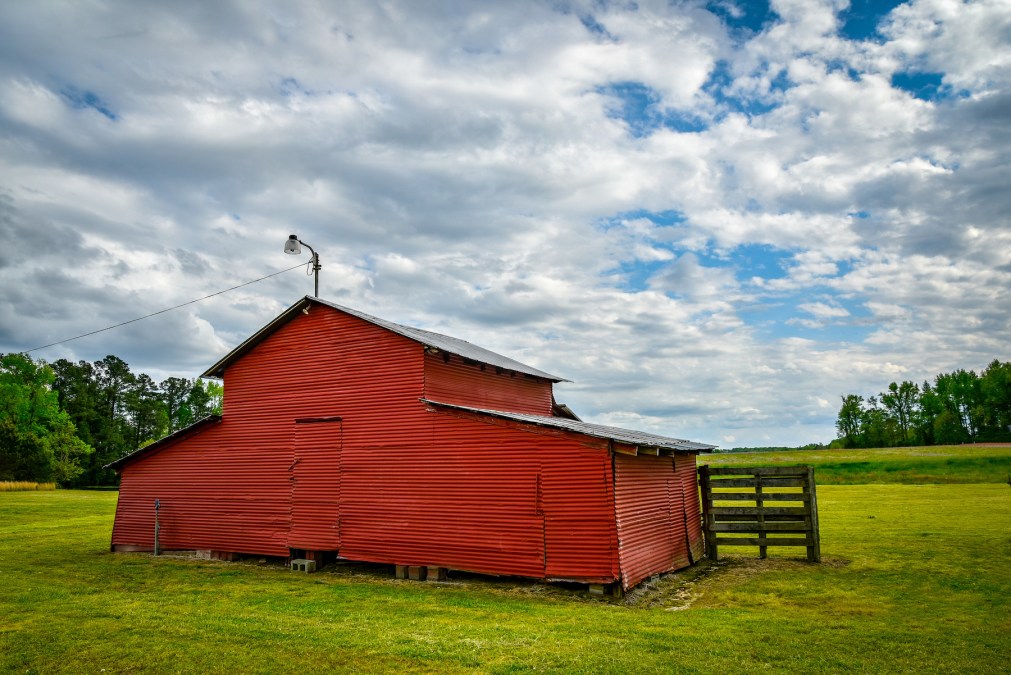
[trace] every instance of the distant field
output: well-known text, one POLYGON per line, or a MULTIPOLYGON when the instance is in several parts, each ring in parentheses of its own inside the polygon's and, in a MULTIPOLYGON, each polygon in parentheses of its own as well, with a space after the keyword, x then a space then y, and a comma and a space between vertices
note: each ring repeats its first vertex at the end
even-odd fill
POLYGON ((107 552, 117 494, 76 491, 0 493, 0 672, 491 672, 793 672, 1007 672, 1011 645, 1011 487, 1000 485, 909 485, 820 486, 823 564, 809 564, 780 551, 764 562, 750 552, 668 576, 622 600, 589 596, 585 591, 532 582, 453 574, 449 583, 434 584, 395 580, 386 566, 342 566, 311 575, 291 573, 279 565, 230 563, 107 552))
POLYGON ((877 483, 934 484, 1007 483, 1011 474, 1011 446, 965 446, 936 446, 909 448, 799 450, 776 452, 735 452, 699 456, 699 463, 715 466, 814 465, 818 484, 864 484, 877 483))

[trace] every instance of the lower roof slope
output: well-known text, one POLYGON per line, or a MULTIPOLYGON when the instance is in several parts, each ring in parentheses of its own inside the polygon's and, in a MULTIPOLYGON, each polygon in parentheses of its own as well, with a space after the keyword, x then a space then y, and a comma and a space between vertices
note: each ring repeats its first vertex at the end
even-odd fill
POLYGON ((594 424, 566 418, 485 409, 445 403, 424 399, 425 403, 440 407, 487 415, 536 425, 567 430, 590 436, 638 446, 688 452, 708 452, 714 450, 716 446, 616 427, 594 424))

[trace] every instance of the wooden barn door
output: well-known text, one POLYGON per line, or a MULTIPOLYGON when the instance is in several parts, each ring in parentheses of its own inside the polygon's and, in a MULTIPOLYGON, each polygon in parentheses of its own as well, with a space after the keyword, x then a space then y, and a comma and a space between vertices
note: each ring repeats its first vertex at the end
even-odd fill
POLYGON ((337 551, 340 545, 339 512, 342 426, 340 418, 314 418, 296 420, 294 432, 293 461, 289 470, 291 486, 291 523, 288 548, 322 551, 337 551))

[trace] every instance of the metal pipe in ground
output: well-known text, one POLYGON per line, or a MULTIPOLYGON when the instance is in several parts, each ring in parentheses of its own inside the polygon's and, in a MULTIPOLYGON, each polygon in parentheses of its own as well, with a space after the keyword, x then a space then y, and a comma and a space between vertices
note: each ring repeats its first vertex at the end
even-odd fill
POLYGON ((154 540, 154 547, 153 556, 160 556, 159 534, 160 530, 159 518, 160 500, 156 499, 154 503, 155 511, 154 540))

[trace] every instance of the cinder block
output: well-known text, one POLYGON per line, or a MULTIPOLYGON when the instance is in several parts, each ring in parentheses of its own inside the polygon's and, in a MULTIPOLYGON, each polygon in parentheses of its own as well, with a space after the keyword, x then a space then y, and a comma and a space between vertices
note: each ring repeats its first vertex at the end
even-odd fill
POLYGON ((589 584, 589 590, 590 594, 597 595, 604 595, 606 587, 606 584, 589 584))
POLYGON ((304 559, 293 559, 291 562, 291 570, 306 573, 311 573, 316 571, 316 561, 304 559))
POLYGON ((408 572, 410 580, 423 581, 426 579, 427 568, 423 566, 410 566, 408 572))
POLYGON ((446 581, 448 577, 448 568, 429 566, 427 569, 427 581, 446 581))
POLYGON ((408 566, 404 565, 395 565, 396 571, 395 575, 397 579, 408 579, 408 566))

